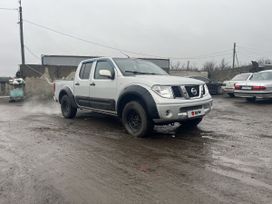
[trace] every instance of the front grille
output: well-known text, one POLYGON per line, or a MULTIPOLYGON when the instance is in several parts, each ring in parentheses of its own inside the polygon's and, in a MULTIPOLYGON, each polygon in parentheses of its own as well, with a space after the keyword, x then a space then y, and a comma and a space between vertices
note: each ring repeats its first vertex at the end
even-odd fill
POLYGON ((172 90, 173 92, 174 98, 178 98, 182 97, 182 92, 180 87, 178 86, 172 86, 172 90))
POLYGON ((185 88, 190 98, 194 97, 198 97, 200 95, 199 92, 199 85, 192 85, 190 86, 185 86, 185 88))

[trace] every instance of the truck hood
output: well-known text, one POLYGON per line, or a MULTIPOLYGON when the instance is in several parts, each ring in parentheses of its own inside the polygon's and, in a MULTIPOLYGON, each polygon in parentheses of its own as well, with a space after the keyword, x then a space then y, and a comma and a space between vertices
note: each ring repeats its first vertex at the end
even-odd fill
POLYGON ((148 85, 148 86, 159 85, 198 85, 205 84, 205 83, 199 80, 194 79, 190 78, 174 76, 166 75, 136 75, 131 77, 133 77, 133 82, 135 82, 148 85))

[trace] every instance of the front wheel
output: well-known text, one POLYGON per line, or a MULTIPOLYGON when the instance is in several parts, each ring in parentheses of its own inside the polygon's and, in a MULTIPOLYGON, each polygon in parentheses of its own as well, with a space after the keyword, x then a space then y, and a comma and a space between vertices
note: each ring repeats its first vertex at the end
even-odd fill
POLYGON ((122 121, 124 126, 128 133, 134 136, 139 137, 145 137, 152 130, 154 126, 153 122, 149 119, 148 115, 144 108, 139 102, 135 101, 130 101, 132 102, 127 103, 124 108, 122 114, 122 121))
POLYGON ((181 122, 181 124, 182 126, 188 128, 193 128, 197 126, 202 120, 204 118, 198 118, 194 119, 188 120, 181 122))
POLYGON ((77 112, 77 108, 74 108, 72 105, 70 98, 66 95, 62 97, 61 102, 61 108, 62 114, 65 118, 69 118, 70 119, 75 117, 77 112))

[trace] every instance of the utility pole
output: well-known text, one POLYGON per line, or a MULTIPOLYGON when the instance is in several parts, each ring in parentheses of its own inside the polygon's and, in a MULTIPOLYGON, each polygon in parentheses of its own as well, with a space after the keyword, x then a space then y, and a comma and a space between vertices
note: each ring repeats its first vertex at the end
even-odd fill
POLYGON ((233 64, 232 68, 235 68, 235 64, 236 54, 236 43, 234 43, 233 54, 233 64))
POLYGON ((21 49, 21 53, 22 65, 26 64, 25 63, 25 59, 24 44, 23 29, 23 24, 22 11, 21 0, 19 0, 19 17, 20 33, 20 37, 21 49))
POLYGON ((190 68, 190 61, 188 59, 187 64, 187 70, 191 69, 190 68))

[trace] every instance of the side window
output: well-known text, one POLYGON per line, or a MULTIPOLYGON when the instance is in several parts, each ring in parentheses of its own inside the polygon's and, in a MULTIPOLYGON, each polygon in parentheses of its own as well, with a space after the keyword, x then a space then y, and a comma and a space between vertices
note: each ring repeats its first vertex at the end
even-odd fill
POLYGON ((108 79, 107 77, 101 76, 100 77, 99 71, 102 70, 109 70, 113 75, 114 73, 114 69, 112 64, 108 61, 97 61, 96 67, 94 75, 94 79, 108 79))
POLYGON ((90 78, 90 74, 92 66, 93 63, 91 62, 89 63, 84 63, 81 68, 79 75, 80 79, 88 79, 90 78))

